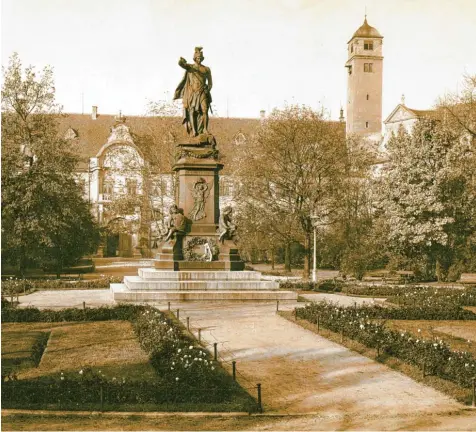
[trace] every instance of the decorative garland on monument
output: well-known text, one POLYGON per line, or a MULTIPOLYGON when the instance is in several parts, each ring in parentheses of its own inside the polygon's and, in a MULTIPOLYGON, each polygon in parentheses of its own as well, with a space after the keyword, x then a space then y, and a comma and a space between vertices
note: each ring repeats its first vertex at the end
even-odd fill
POLYGON ((200 261, 204 262, 209 261, 214 261, 218 259, 219 249, 218 245, 215 239, 210 237, 193 237, 187 241, 183 249, 183 253, 185 261, 200 261), (208 244, 210 252, 206 251, 204 255, 200 255, 193 251, 195 247, 200 245, 204 245, 208 244))
POLYGON ((176 152, 176 159, 179 159, 183 157, 187 157, 199 159, 208 158, 218 159, 218 151, 214 149, 209 150, 208 152, 202 153, 195 153, 194 151, 182 149, 176 152))

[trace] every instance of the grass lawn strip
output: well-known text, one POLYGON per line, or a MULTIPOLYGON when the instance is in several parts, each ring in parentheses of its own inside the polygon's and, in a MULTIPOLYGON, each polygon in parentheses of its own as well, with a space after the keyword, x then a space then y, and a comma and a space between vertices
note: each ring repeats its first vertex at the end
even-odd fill
POLYGON ((45 332, 41 331, 16 331, 11 328, 8 330, 2 328, 2 352, 1 356, 2 362, 2 371, 6 371, 13 370, 17 371, 34 367, 36 366, 34 357, 35 345, 39 343, 45 335, 45 332))
POLYGON ((439 321, 417 320, 389 320, 385 322, 386 327, 393 330, 398 330, 410 332, 415 336, 427 339, 431 339, 438 338, 449 344, 452 350, 469 352, 476 357, 476 321, 470 321, 445 320, 439 321))
POLYGON ((130 322, 126 321, 99 321, 97 322, 78 322, 67 325, 56 326, 52 322, 50 340, 39 367, 24 372, 20 377, 24 379, 56 374, 63 372, 78 372, 85 367, 90 367, 101 370, 104 375, 110 378, 117 377, 138 380, 145 380, 154 379, 155 371, 149 364, 147 355, 142 350, 137 341, 130 322))
POLYGON ((433 388, 451 397, 461 403, 468 405, 471 403, 471 392, 451 382, 435 376, 423 376, 421 369, 390 356, 386 355, 377 356, 377 350, 366 346, 356 341, 345 337, 342 339, 340 333, 333 332, 321 326, 319 333, 317 330, 317 325, 313 324, 306 320, 300 319, 296 321, 292 311, 281 311, 277 313, 284 318, 304 328, 343 346, 366 357, 386 365, 392 369, 404 374, 416 381, 433 388))

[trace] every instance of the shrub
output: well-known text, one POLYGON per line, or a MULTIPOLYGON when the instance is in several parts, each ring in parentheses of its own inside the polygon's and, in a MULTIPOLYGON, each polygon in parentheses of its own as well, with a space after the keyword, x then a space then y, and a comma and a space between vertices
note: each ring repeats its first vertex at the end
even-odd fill
POLYGON ((336 279, 321 280, 323 281, 314 282, 308 281, 309 282, 297 281, 283 281, 279 284, 280 289, 294 290, 311 291, 340 292, 344 286, 344 282, 336 279))
POLYGON ((7 308, 2 310, 1 321, 4 322, 55 322, 78 321, 93 321, 116 320, 132 320, 139 311, 143 310, 144 306, 130 305, 118 305, 113 307, 104 306, 104 307, 80 309, 74 308, 68 308, 60 310, 40 310, 32 307, 26 308, 7 308))

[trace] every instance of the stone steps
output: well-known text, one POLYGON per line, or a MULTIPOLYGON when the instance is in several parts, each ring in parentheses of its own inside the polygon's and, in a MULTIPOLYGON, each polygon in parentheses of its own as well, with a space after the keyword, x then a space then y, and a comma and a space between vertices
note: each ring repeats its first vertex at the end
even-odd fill
POLYGON ((132 290, 128 289, 125 284, 111 284, 110 288, 115 301, 122 302, 172 301, 268 301, 297 301, 297 293, 291 291, 269 290, 242 290, 238 291, 228 290, 174 290, 162 291, 132 290))
POLYGON ((138 276, 124 276, 124 284, 130 291, 141 290, 146 291, 153 290, 162 291, 166 290, 179 291, 193 291, 198 290, 205 291, 230 290, 235 291, 240 290, 245 291, 260 290, 278 290, 279 284, 272 281, 250 280, 174 280, 146 280, 138 276))
POLYGON ((224 281, 259 281, 261 278, 261 273, 254 271, 229 272, 223 271, 175 271, 159 270, 152 268, 142 268, 138 270, 138 275, 143 279, 148 281, 151 280, 174 281, 224 281))

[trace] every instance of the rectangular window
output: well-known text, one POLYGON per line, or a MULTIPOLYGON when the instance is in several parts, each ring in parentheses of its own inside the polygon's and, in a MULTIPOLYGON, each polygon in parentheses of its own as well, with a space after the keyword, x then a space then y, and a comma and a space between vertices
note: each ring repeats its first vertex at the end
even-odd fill
POLYGON ((366 128, 370 127, 369 126, 369 122, 367 120, 366 124, 366 128))
POLYGON ((373 41, 364 41, 364 50, 373 50, 373 41))
POLYGON ((128 179, 126 185, 127 194, 130 195, 136 195, 137 193, 137 181, 133 179, 128 179))
POLYGON ((369 72, 369 73, 373 72, 373 63, 364 63, 364 72, 369 72))
POLYGON ((369 94, 367 94, 366 97, 367 100, 369 100, 369 94))
POLYGON ((353 44, 351 44, 351 53, 353 53, 354 49, 353 44))
POLYGON ((351 75, 352 75, 352 67, 350 64, 348 67, 348 74, 351 75))

